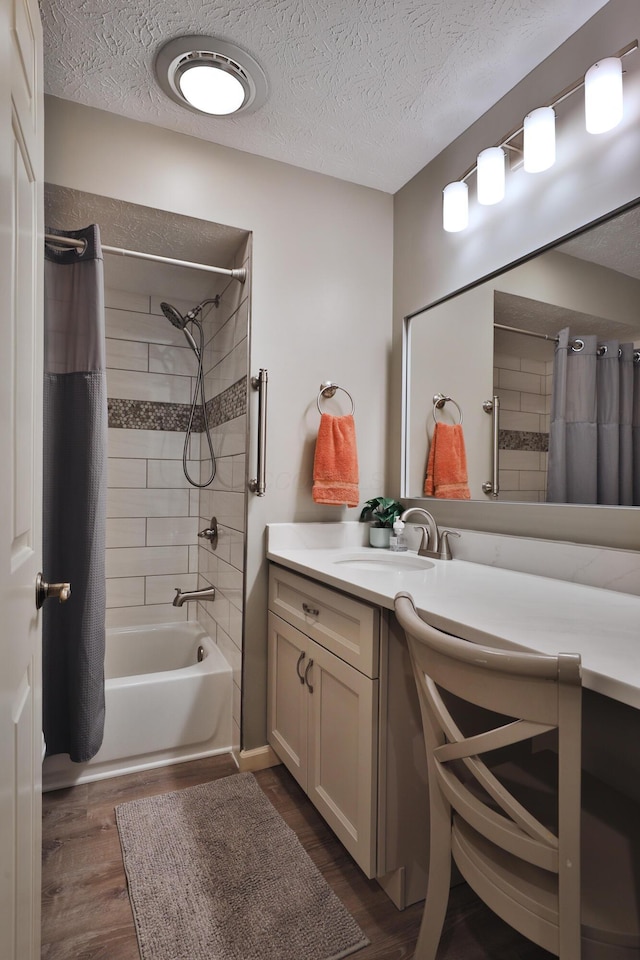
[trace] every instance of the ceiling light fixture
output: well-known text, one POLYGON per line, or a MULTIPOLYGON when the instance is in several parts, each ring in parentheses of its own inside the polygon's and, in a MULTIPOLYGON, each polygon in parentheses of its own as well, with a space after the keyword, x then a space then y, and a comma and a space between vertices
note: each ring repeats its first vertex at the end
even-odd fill
POLYGON ((468 189, 466 181, 475 173, 478 203, 486 205, 501 202, 505 192, 505 149, 524 156, 524 169, 528 172, 541 172, 550 168, 555 163, 555 107, 583 87, 585 91, 585 125, 588 133, 601 133, 611 130, 621 122, 623 115, 622 58, 639 49, 636 39, 611 57, 596 62, 587 72, 585 76, 559 93, 550 105, 534 109, 526 116, 522 125, 505 136, 498 145, 482 150, 478 155, 476 164, 467 170, 463 176, 447 185, 443 191, 443 229, 447 232, 460 232, 468 225, 468 189), (521 136, 522 150, 519 146, 521 136))
POLYGON ((221 117, 255 110, 265 102, 267 91, 266 77, 260 66, 249 54, 232 44, 204 36, 187 36, 171 40, 160 49, 155 62, 156 75, 161 88, 172 100, 196 112, 221 117))

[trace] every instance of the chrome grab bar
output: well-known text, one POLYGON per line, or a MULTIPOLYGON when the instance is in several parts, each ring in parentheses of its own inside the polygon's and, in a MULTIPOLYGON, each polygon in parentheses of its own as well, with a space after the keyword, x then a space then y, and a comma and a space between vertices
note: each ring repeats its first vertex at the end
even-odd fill
POLYGON ((497 498, 499 494, 499 416, 500 400, 499 396, 494 395, 492 399, 484 401, 482 405, 484 412, 492 414, 492 480, 483 482, 482 489, 484 493, 493 497, 497 498))
POLYGON ((257 461, 257 478, 249 480, 249 490, 261 497, 265 495, 266 489, 266 472, 267 410, 267 389, 268 375, 266 369, 260 368, 258 377, 251 377, 251 387, 258 391, 258 438, 257 461))

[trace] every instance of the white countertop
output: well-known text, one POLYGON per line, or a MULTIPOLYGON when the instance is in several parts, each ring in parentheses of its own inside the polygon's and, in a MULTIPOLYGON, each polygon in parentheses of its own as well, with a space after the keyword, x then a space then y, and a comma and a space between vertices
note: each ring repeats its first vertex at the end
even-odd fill
POLYGON ((301 538, 281 535, 276 526, 269 529, 267 559, 379 606, 393 609, 393 597, 402 590, 411 594, 418 610, 428 616, 434 625, 473 641, 552 654, 563 652, 579 653, 582 658, 583 686, 640 709, 640 597, 613 591, 461 560, 435 561, 428 570, 395 570, 392 565, 383 571, 355 569, 335 562, 348 557, 370 557, 387 552, 346 541, 328 546, 312 546, 313 538, 306 537, 307 545, 301 545, 301 538))

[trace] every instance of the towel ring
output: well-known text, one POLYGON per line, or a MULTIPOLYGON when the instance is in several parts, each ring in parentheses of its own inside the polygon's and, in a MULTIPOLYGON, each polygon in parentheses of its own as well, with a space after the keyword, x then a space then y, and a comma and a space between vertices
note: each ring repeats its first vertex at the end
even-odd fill
POLYGON ((457 408, 459 419, 458 423, 461 425, 463 421, 463 416, 461 408, 457 402, 450 397, 440 393, 433 396, 433 415, 435 423, 439 422, 436 415, 436 411, 443 408, 446 402, 451 402, 457 408))
POLYGON ((353 415, 355 411, 355 403, 350 393, 344 388, 330 381, 328 381, 321 384, 317 399, 317 405, 318 411, 322 416, 322 410, 320 406, 320 401, 321 397, 328 399, 334 397, 337 390, 340 390, 348 396, 351 403, 351 408, 350 415, 353 415))

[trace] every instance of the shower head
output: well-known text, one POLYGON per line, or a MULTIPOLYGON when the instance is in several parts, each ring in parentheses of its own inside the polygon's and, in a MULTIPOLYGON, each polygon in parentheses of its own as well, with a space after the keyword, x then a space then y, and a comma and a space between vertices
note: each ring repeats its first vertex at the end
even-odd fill
POLYGON ((218 308, 220 301, 220 296, 219 294, 212 298, 208 298, 202 301, 190 310, 183 316, 173 305, 166 302, 161 302, 160 306, 167 319, 177 328, 184 330, 187 322, 194 322, 206 304, 212 303, 218 308))
POLYGON ((171 322, 173 326, 184 331, 188 317, 183 317, 177 309, 173 305, 166 302, 161 302, 160 306, 166 318, 171 322))
POLYGON ((186 327, 187 322, 195 322, 199 329, 202 336, 202 328, 196 318, 197 313, 202 309, 202 304, 187 313, 187 315, 183 317, 177 309, 172 305, 166 302, 161 302, 160 306, 165 316, 175 328, 182 330, 187 341, 198 359, 200 358, 200 351, 191 332, 186 327))

